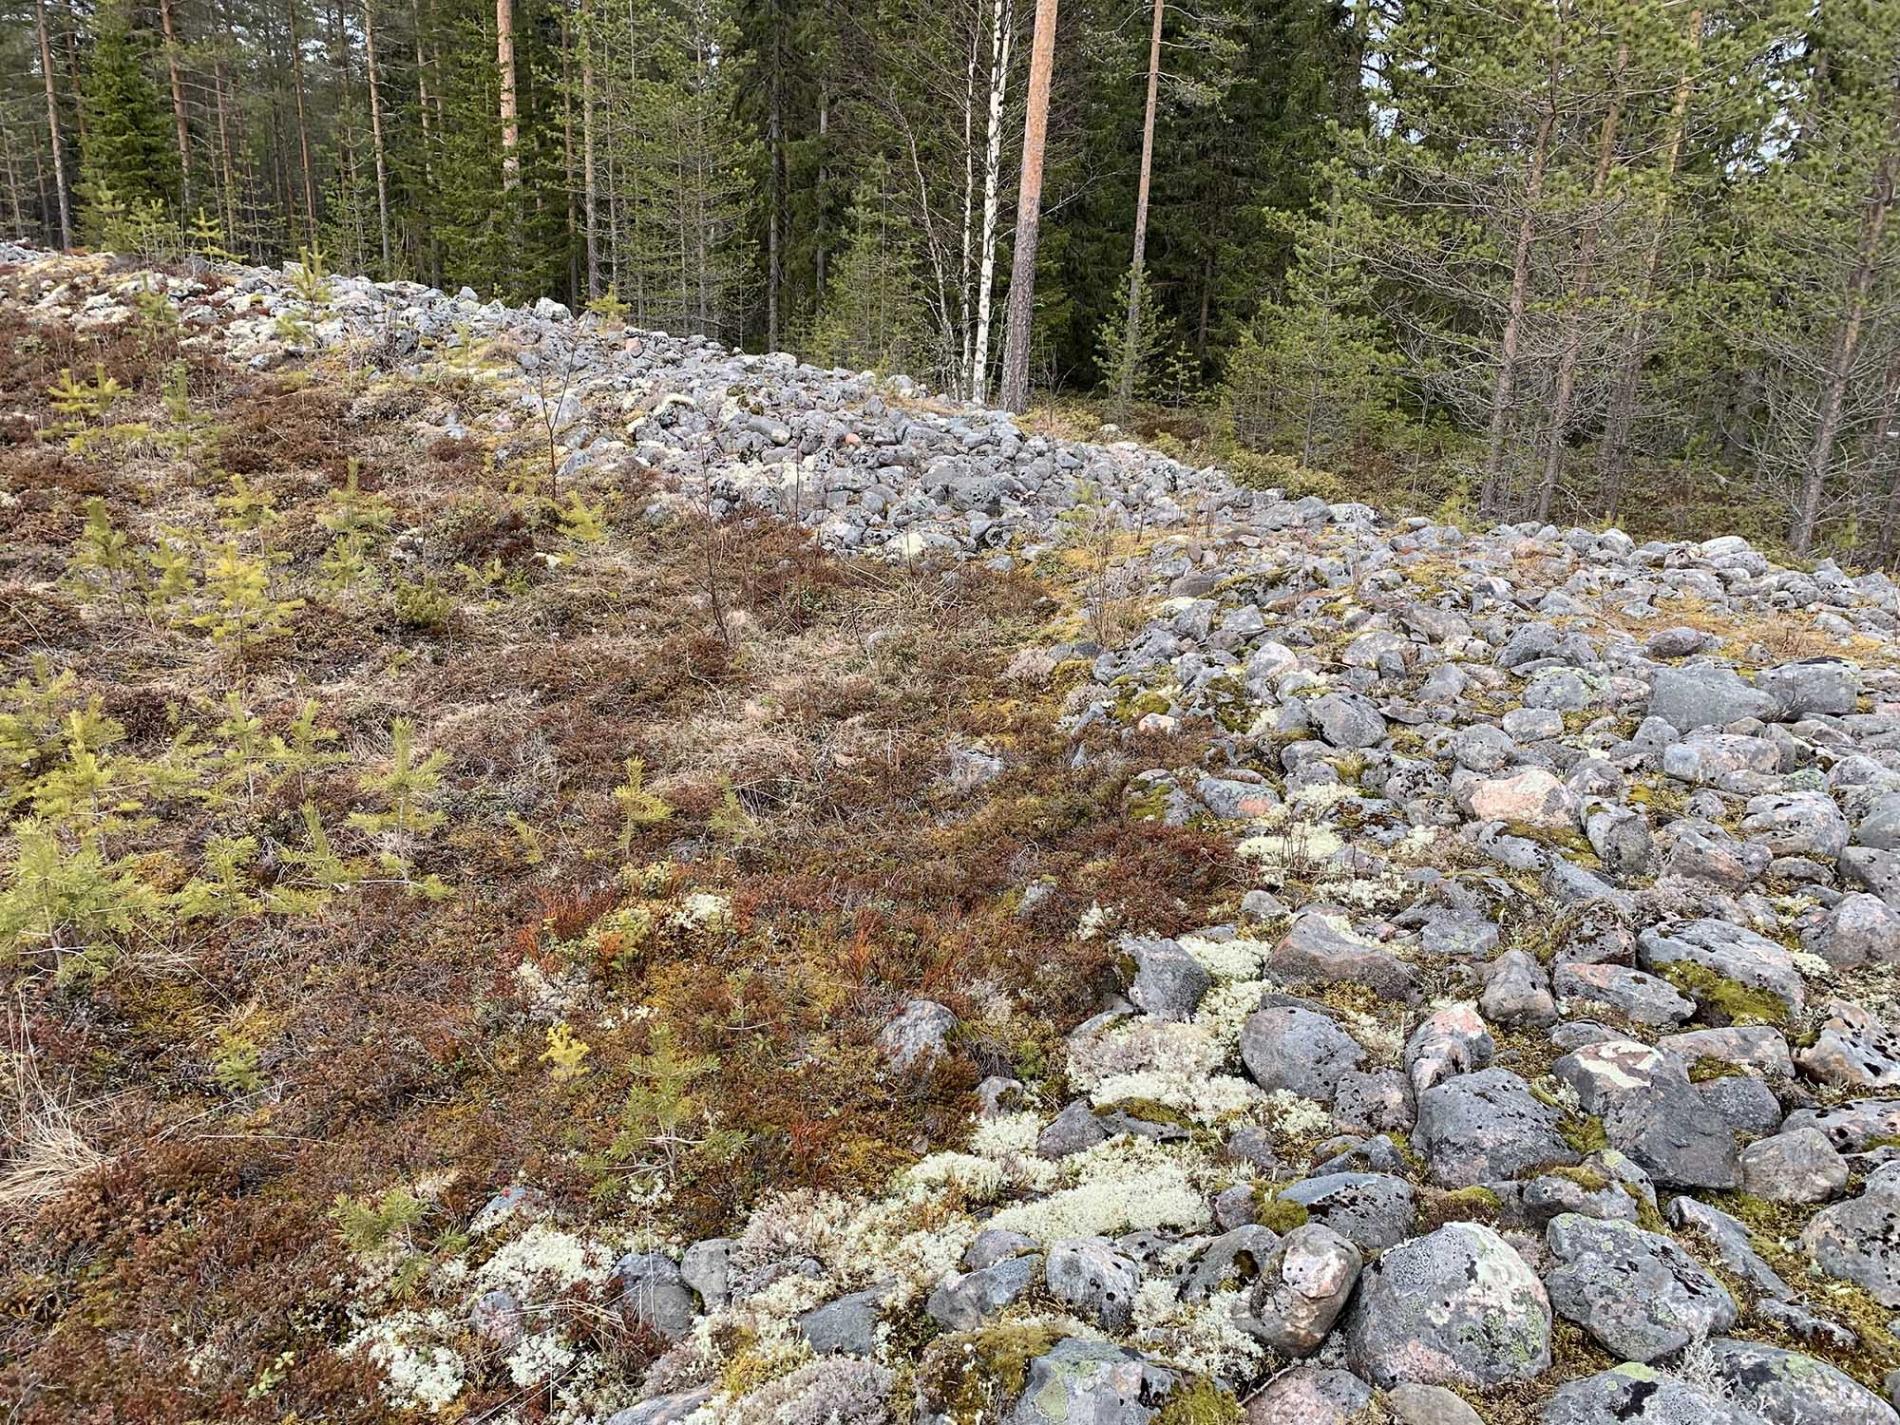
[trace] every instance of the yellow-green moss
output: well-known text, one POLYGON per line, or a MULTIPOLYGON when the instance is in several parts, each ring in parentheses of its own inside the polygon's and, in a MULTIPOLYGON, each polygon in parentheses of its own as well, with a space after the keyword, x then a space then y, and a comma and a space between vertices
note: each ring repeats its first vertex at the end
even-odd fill
POLYGON ((1784 1025, 1789 1017, 1789 1009, 1785 1001, 1771 991, 1744 986, 1701 964, 1687 960, 1676 960, 1663 965, 1658 972, 1660 976, 1709 1011, 1730 1025, 1784 1025))
POLYGON ((1205 1376, 1194 1376, 1174 1390, 1152 1418, 1150 1425, 1237 1425, 1244 1417, 1235 1396, 1205 1376))
POLYGON ((1283 1234, 1305 1225, 1310 1217, 1308 1209, 1300 1204, 1280 1197, 1277 1190, 1258 1184, 1254 1194, 1255 1222, 1283 1234))
POLYGON ((1001 1323, 940 1337, 930 1345, 918 1369, 918 1394, 954 1425, 971 1425, 1000 1418, 1023 1389, 1031 1363, 1063 1337, 1058 1327, 1044 1324, 1001 1323))

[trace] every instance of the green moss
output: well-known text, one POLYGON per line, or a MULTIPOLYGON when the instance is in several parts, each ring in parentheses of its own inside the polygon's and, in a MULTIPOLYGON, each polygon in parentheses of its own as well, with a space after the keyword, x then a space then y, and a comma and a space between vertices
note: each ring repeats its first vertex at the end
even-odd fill
POLYGON ((1586 1164, 1582 1165, 1545 1167, 1539 1171, 1545 1175, 1561 1177, 1576 1184, 1587 1192, 1597 1192, 1608 1188, 1613 1180, 1609 1175, 1596 1166, 1586 1164))
POLYGON ((1156 1100, 1139 1098, 1129 1098, 1098 1107, 1098 1113, 1119 1111, 1144 1122, 1177 1127, 1192 1132, 1197 1128, 1196 1122, 1186 1113, 1156 1100))
POLYGON ((1747 1077, 1749 1071, 1744 1067, 1725 1060, 1705 1056, 1696 1058, 1689 1067, 1688 1076, 1691 1083, 1703 1083, 1731 1077, 1747 1077))
POLYGON ((919 1396, 955 1425, 970 1425, 1002 1417, 1024 1388, 1031 1363, 1061 1339, 1064 1333, 1057 1327, 1044 1324, 1001 1323, 940 1337, 930 1345, 918 1367, 917 1386, 919 1396))
POLYGON ((1559 1132, 1572 1149, 1585 1155, 1605 1149, 1609 1146, 1606 1133, 1601 1119, 1593 1115, 1581 1114, 1568 1114, 1559 1125, 1559 1132))
POLYGON ((1254 1193, 1255 1222, 1283 1234, 1305 1226, 1311 1215, 1306 1207, 1278 1196, 1278 1191, 1259 1184, 1254 1193))
POLYGON ((1243 1411, 1232 1394, 1204 1376, 1194 1376, 1174 1390, 1152 1418, 1149 1425, 1237 1425, 1243 1418, 1243 1411))
POLYGON ((1784 1025, 1789 1017, 1788 1005, 1772 991, 1747 987, 1705 966, 1689 960, 1675 960, 1661 967, 1658 972, 1661 977, 1693 999, 1706 1011, 1730 1025, 1784 1025))

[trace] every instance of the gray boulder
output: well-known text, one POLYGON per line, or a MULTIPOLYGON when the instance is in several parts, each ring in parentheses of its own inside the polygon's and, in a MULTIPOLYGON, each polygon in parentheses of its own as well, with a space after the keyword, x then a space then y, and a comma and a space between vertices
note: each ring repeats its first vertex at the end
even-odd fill
POLYGON ((1609 1351, 1626 1359, 1648 1362, 1727 1329, 1736 1319, 1735 1302, 1720 1282, 1669 1238, 1623 1222, 1565 1214, 1550 1221, 1545 1242, 1558 1266, 1544 1276, 1553 1309, 1580 1326, 1609 1351))
POLYGON ((1773 694, 1743 681, 1732 669, 1705 664, 1659 668, 1652 681, 1647 715, 1658 717, 1685 734, 1709 726, 1725 726, 1747 717, 1770 721, 1782 711, 1779 699, 1773 694))
POLYGON ((1562 1119, 1557 1109, 1537 1098, 1523 1079, 1505 1068, 1493 1068, 1453 1078, 1418 1095, 1418 1122, 1411 1139, 1440 1185, 1458 1188, 1515 1178, 1528 1168, 1553 1163, 1575 1163, 1579 1156, 1562 1135, 1562 1119))
POLYGON ((1212 976, 1200 962, 1173 940, 1125 936, 1118 947, 1135 962, 1136 970, 1127 997, 1147 1014, 1163 1020, 1182 1021, 1190 1020, 1212 984, 1212 976))
POLYGON ((1643 1364, 1631 1362, 1558 1387, 1544 1407, 1541 1425, 1770 1425, 1761 1415, 1732 1403, 1722 1392, 1706 1390, 1643 1364))
POLYGON ((1048 1292, 1081 1317, 1110 1332, 1125 1332, 1131 1324, 1134 1301, 1141 1279, 1140 1266, 1108 1239, 1093 1237, 1061 1240, 1050 1245, 1044 1272, 1048 1292))
POLYGON ((1038 1253, 1007 1258, 980 1269, 946 1276, 931 1292, 924 1307, 931 1319, 946 1330, 973 1330, 1011 1304, 1033 1285, 1042 1272, 1043 1259, 1038 1253))
POLYGON ((1365 1058, 1365 1050, 1330 1017, 1296 1006, 1278 1006, 1259 1009, 1246 1020, 1240 1035, 1240 1054, 1250 1076, 1265 1090, 1286 1090, 1323 1103, 1332 1102, 1341 1077, 1358 1068, 1365 1058))
POLYGON ((1859 1197, 1819 1210, 1802 1235, 1803 1248, 1822 1272, 1858 1284, 1885 1308, 1900 1308, 1900 1162, 1889 1162, 1873 1172, 1859 1197))
POLYGON ((1348 1357, 1356 1372, 1375 1384, 1388 1387, 1400 1381, 1478 1388, 1537 1377, 1550 1366, 1551 1312, 1545 1289, 1531 1268, 1495 1231, 1474 1223, 1452 1223, 1392 1248, 1362 1272, 1358 1299, 1347 1326, 1348 1357))

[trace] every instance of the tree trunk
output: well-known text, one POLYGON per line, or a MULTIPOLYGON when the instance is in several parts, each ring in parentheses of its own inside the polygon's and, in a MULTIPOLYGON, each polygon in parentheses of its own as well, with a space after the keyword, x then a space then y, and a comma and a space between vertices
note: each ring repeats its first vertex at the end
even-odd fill
POLYGON ((73 244, 71 217, 50 41, 46 19, 45 0, 36 0, 37 35, 43 77, 47 121, 51 151, 59 235, 62 248, 70 248, 73 244))
POLYGON ((1006 339, 1000 401, 1005 409, 1019 413, 1028 405, 1029 346, 1032 335, 1036 254, 1039 232, 1041 193, 1058 0, 1037 0, 1028 86, 1017 223, 1007 315, 1006 339))
POLYGON ((963 168, 962 213, 957 280, 957 318, 959 342, 957 381, 964 382, 974 360, 975 217, 974 113, 976 104, 975 85, 982 29, 975 17, 981 12, 973 8, 970 29, 970 45, 966 64, 962 119, 962 154, 963 168))
POLYGON ((178 61, 179 45, 173 17, 173 0, 158 0, 177 145, 181 168, 181 214, 189 215, 192 204, 192 176, 189 128, 183 85, 178 61))
POLYGON ((518 187, 520 173, 518 148, 519 138, 513 26, 513 0, 496 0, 497 56, 500 96, 499 100, 502 152, 502 185, 505 193, 518 187))
POLYGON ((1606 497, 1605 519, 1612 522, 1617 518, 1635 416, 1646 337, 1647 314, 1659 273, 1675 176, 1679 165, 1686 124, 1686 114, 1693 91, 1695 66, 1701 52, 1702 12, 1699 6, 1689 14, 1689 59, 1682 69, 1673 95, 1662 161, 1662 181, 1648 228, 1648 240, 1628 339, 1623 347, 1606 420, 1601 475, 1606 497))
POLYGON ((387 279, 394 276, 388 199, 387 162, 383 126, 379 66, 374 18, 374 0, 363 0, 366 67, 378 207, 379 229, 383 276, 387 279))
POLYGON ((1628 58, 1628 42, 1619 43, 1611 79, 1613 87, 1601 129, 1597 162, 1589 195, 1590 206, 1578 244, 1572 300, 1559 362, 1550 428, 1535 514, 1540 523, 1548 518, 1561 479, 1565 442, 1571 417, 1584 330, 1585 310, 1591 291, 1595 258, 1603 220, 1602 203, 1614 161, 1616 133, 1620 118, 1623 78, 1628 58))
POLYGON ((821 80, 819 87, 819 105, 817 127, 819 154, 817 173, 817 193, 819 205, 819 230, 814 246, 815 302, 822 302, 827 282, 828 252, 826 241, 827 204, 829 199, 828 134, 830 109, 828 89, 821 80))
POLYGON ((594 34, 589 0, 580 0, 580 40, 582 87, 582 124, 583 212, 587 295, 590 300, 601 295, 598 231, 598 191, 596 145, 596 100, 594 54, 594 34))
MULTIPOLYGON (((1514 245, 1512 274, 1493 396, 1484 463, 1480 507, 1484 513, 1495 515, 1501 507, 1503 458, 1516 382, 1518 361, 1531 278, 1531 263, 1537 228, 1537 205, 1541 198, 1557 114, 1559 74, 1562 47, 1561 34, 1553 44, 1549 70, 1547 102, 1541 115, 1527 162, 1523 208, 1514 245)), ((1560 10, 1557 21, 1561 27, 1564 18, 1560 10)))
POLYGON ((992 0, 991 70, 988 99, 983 208, 981 226, 972 353, 968 377, 969 398, 981 404, 987 394, 991 315, 1000 203, 1000 182, 1003 148, 1003 117, 1013 36, 1014 17, 1012 0, 992 0))
POLYGON ((1814 435, 1804 466, 1802 486, 1790 536, 1790 547, 1797 556, 1805 556, 1811 547, 1845 407, 1845 398, 1864 332, 1872 286, 1881 258, 1881 247, 1894 196, 1896 160, 1900 160, 1900 75, 1896 75, 1894 103, 1886 140, 1875 169, 1863 217, 1854 262, 1846 280, 1841 317, 1823 377, 1814 435))
POLYGON ((287 0, 286 6, 289 28, 294 94, 305 208, 307 243, 313 250, 318 244, 316 195, 305 103, 305 84, 301 48, 301 39, 297 21, 297 9, 302 0, 287 0))
POLYGON ((1141 316, 1141 302, 1158 91, 1159 67, 1165 0, 1154 0, 1132 254, 1116 398, 1117 412, 1125 412, 1132 399, 1138 354, 1137 343, 1141 316))

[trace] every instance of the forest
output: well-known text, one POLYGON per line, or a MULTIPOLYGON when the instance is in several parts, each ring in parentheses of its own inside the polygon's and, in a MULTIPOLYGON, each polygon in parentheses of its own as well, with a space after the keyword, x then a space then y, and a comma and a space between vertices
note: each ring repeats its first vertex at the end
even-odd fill
POLYGON ((148 261, 298 261, 520 302, 551 295, 656 328, 835 365, 913 374, 954 399, 1002 402, 1003 326, 1017 244, 1036 9, 1053 22, 1038 241, 1024 281, 1026 378, 1052 419, 1107 420, 1262 483, 1456 517, 1619 524, 1638 534, 1740 531, 1794 555, 1887 567, 1900 558, 1900 217, 1900 5, 1880 0, 1153 0, 557 0, 0 0, 0 225, 43 244, 107 248, 148 261))

